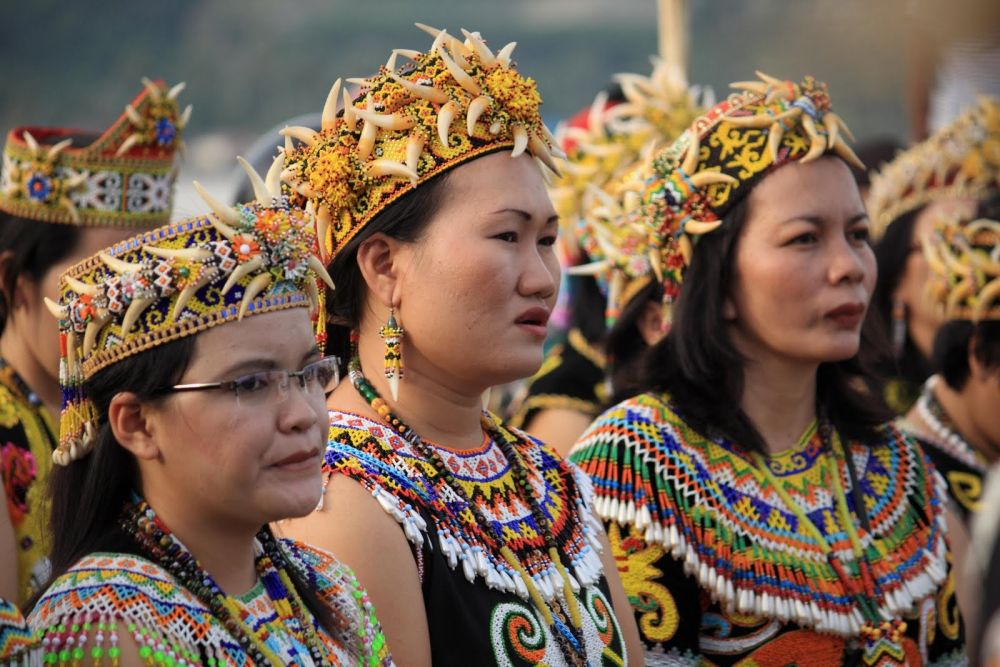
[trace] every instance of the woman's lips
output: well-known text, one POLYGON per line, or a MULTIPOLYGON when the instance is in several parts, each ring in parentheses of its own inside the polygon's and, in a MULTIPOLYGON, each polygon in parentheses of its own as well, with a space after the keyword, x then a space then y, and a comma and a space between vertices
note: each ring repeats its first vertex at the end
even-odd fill
POLYGON ((514 322, 519 327, 533 335, 543 338, 547 335, 547 324, 550 314, 548 309, 540 307, 533 307, 520 314, 514 322))
POLYGON ((274 463, 269 467, 289 471, 296 471, 307 470, 318 466, 320 454, 320 449, 313 449, 300 451, 286 457, 274 463))
POLYGON ((826 313, 824 317, 834 322, 838 325, 844 328, 856 328, 861 322, 865 313, 865 306, 861 303, 854 302, 842 305, 826 313))

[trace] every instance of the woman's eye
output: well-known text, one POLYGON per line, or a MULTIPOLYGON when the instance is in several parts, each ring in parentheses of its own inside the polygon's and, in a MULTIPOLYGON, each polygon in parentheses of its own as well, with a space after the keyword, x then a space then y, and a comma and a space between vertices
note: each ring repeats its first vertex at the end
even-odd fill
POLYGON ((254 374, 239 378, 234 381, 234 386, 237 393, 249 393, 263 390, 267 388, 268 384, 267 374, 254 374))
POLYGON ((851 231, 850 234, 851 239, 857 242, 868 242, 870 238, 870 231, 867 227, 856 229, 851 231))
POLYGON ((818 240, 818 236, 812 232, 807 232, 799 235, 791 239, 789 243, 794 245, 809 244, 814 243, 818 240))
POLYGON ((555 234, 550 236, 546 236, 540 239, 539 243, 544 246, 553 246, 556 242, 557 238, 555 234))
POLYGON ((516 243, 518 240, 518 236, 516 232, 502 232, 504 233, 496 234, 494 238, 510 243, 516 243))

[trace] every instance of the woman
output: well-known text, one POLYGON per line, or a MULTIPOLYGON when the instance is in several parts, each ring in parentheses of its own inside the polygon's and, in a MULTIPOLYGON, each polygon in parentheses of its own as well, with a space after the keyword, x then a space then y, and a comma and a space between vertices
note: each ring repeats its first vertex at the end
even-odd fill
POLYGON ((899 414, 905 413, 917 398, 921 385, 931 373, 930 361, 935 332, 942 322, 924 303, 923 290, 928 277, 928 268, 920 251, 921 243, 942 216, 957 216, 968 220, 975 212, 977 203, 994 195, 1000 187, 1000 99, 982 97, 977 105, 964 113, 950 125, 923 142, 903 152, 873 176, 867 203, 877 244, 875 250, 879 273, 872 305, 873 321, 882 336, 891 342, 892 355, 878 355, 873 361, 874 368, 888 380, 883 393, 891 408, 899 414))
POLYGON ((1000 422, 996 408, 1000 401, 1000 302, 997 296, 1000 274, 990 258, 1000 243, 1000 223, 983 218, 963 223, 954 219, 940 222, 924 243, 924 255, 930 269, 930 279, 925 288, 925 298, 931 307, 944 321, 935 338, 933 352, 934 365, 939 371, 927 380, 915 405, 900 423, 901 428, 917 438, 948 483, 949 497, 966 524, 977 509, 984 475, 991 464, 1000 459, 1000 422))
POLYGON ((28 620, 43 637, 46 664, 78 664, 88 654, 94 664, 283 665, 377 664, 389 658, 368 598, 349 570, 324 552, 274 538, 267 523, 308 513, 318 502, 322 487, 320 464, 326 428, 324 394, 338 379, 336 359, 321 358, 313 321, 321 321, 317 279, 330 280, 314 252, 316 241, 311 218, 280 195, 278 160, 265 183, 248 168, 259 200, 230 209, 219 206, 216 217, 194 217, 126 240, 69 269, 63 277, 60 303, 50 305, 60 322, 63 405, 53 485, 53 582, 35 604, 28 620))
POLYGON ((849 168, 859 162, 845 143, 842 121, 833 113, 826 85, 807 77, 800 85, 761 75, 762 81, 737 84, 742 90, 698 119, 678 141, 654 157, 634 218, 651 228, 668 298, 674 298, 671 330, 645 357, 647 391, 608 410, 583 436, 571 456, 594 479, 597 502, 648 650, 646 664, 917 664, 961 658, 961 624, 939 623, 935 596, 949 584, 940 493, 919 450, 881 420, 855 382, 860 329, 875 280, 874 258, 868 244, 868 219, 849 168))
POLYGON ((176 153, 189 112, 179 113, 176 98, 183 85, 168 90, 162 83, 149 82, 118 120, 103 134, 53 128, 19 127, 8 134, 3 161, 0 192, 0 468, 9 520, 0 522, 0 544, 14 543, 11 561, 18 565, 0 572, 0 596, 23 603, 49 579, 48 551, 50 547, 44 489, 56 443, 56 429, 53 418, 59 411, 57 328, 42 299, 58 297, 58 277, 65 268, 135 233, 167 222, 170 218, 176 153))
POLYGON ((395 51, 413 62, 397 70, 395 56, 336 114, 339 82, 330 93, 319 134, 290 128, 305 144, 287 155, 285 178, 315 206, 337 288, 331 297, 333 351, 350 355, 350 384, 344 383, 329 396, 331 426, 324 470, 328 482, 322 507, 312 516, 283 525, 286 534, 337 552, 357 573, 378 607, 396 660, 405 665, 530 664, 619 664, 640 659, 637 634, 590 505, 586 477, 551 451, 481 409, 481 394, 490 387, 528 376, 540 365, 548 318, 560 278, 553 248, 558 224, 535 158, 553 167, 536 85, 511 66, 512 44, 494 53, 476 33, 466 32, 464 41, 430 28, 436 39, 429 52, 395 51))

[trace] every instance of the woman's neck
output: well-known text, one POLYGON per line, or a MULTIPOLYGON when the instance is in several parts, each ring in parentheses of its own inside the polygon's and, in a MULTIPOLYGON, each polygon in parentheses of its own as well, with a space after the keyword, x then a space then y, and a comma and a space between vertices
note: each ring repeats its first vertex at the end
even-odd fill
POLYGON ((229 595, 240 595, 250 590, 257 582, 254 547, 255 536, 259 527, 242 526, 230 521, 219 521, 217 517, 210 517, 203 511, 188 507, 188 503, 170 493, 159 493, 154 489, 148 489, 146 499, 159 518, 196 559, 222 590, 229 595))
POLYGON ((744 366, 744 383, 741 401, 741 408, 762 436, 769 455, 774 455, 788 450, 797 443, 805 430, 816 417, 816 381, 817 367, 772 360, 763 362, 751 361, 744 366))
MULTIPOLYGON (((390 406, 394 413, 424 439, 459 449, 472 449, 482 445, 483 436, 481 419, 482 409, 482 392, 475 388, 456 389, 447 382, 446 372, 433 366, 410 350, 409 357, 404 339, 403 352, 406 373, 400 383, 398 401, 394 401, 390 395, 388 383, 383 374, 383 344, 376 334, 362 332, 359 347, 361 366, 367 380, 390 406)), ((331 408, 358 411, 378 418, 377 414, 348 382, 341 383, 331 396, 328 404, 331 408)))
POLYGON ((57 376, 53 376, 39 361, 32 353, 28 345, 12 326, 12 321, 8 320, 6 328, 0 338, 0 355, 17 373, 26 384, 38 397, 53 416, 57 416, 60 411, 61 395, 57 376))

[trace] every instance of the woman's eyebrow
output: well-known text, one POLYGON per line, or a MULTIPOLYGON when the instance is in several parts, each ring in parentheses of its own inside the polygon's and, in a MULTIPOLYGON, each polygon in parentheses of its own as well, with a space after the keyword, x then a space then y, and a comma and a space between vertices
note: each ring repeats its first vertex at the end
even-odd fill
MULTIPOLYGON (((521 220, 526 222, 532 220, 533 218, 532 214, 525 210, 514 207, 506 207, 492 212, 491 215, 501 215, 507 213, 513 213, 521 220)), ((558 223, 559 216, 554 213, 546 219, 546 224, 554 223, 558 223)))

